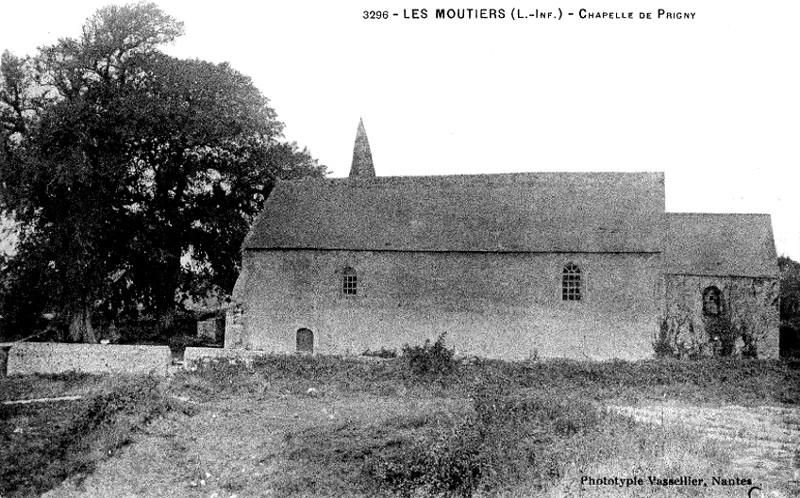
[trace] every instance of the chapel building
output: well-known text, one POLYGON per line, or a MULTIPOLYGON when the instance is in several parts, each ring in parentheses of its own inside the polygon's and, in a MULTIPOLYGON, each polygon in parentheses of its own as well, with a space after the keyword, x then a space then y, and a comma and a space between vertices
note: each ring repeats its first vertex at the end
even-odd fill
POLYGON ((644 359, 659 352, 678 356, 719 355, 778 357, 778 269, 769 214, 665 213, 664 173, 651 172, 621 173, 531 173, 398 177, 376 177, 366 132, 359 122, 350 177, 278 182, 244 243, 242 269, 232 297, 237 305, 227 316, 225 347, 266 351, 354 354, 434 340, 443 333, 459 355, 513 359, 543 357, 644 359))

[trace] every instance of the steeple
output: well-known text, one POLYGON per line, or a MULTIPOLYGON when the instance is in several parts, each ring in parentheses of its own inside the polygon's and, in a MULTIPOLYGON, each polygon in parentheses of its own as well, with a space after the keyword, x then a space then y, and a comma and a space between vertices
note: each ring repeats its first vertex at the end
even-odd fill
POLYGON ((375 173, 373 161, 368 140, 362 118, 360 119, 355 140, 352 164, 349 177, 354 178, 366 178, 375 177, 375 173))

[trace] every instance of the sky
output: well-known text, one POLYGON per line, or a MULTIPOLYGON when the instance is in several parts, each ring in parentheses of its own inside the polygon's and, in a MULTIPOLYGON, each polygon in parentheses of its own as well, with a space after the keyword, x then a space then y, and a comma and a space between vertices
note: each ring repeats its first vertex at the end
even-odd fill
MULTIPOLYGON (((666 180, 666 209, 677 212, 754 212, 771 214, 778 253, 800 261, 800 132, 800 66, 798 62, 800 2, 775 1, 570 1, 554 2, 347 0, 185 2, 162 0, 158 6, 185 24, 185 35, 163 50, 174 56, 224 62, 252 78, 285 123, 285 137, 307 148, 336 176, 348 175, 358 120, 363 117, 378 176, 557 171, 664 171, 666 180), (503 19, 436 19, 436 10, 454 7, 503 10, 503 19), (364 11, 388 12, 388 19, 364 19, 364 11), (581 18, 581 8, 595 14, 610 13, 612 18, 581 18), (671 13, 694 13, 680 18, 657 15, 660 7, 671 13), (555 14, 552 19, 532 17, 537 12, 555 14)), ((24 1, 4 5, 0 27, 0 49, 26 56, 64 36, 77 36, 86 18, 111 1, 24 1)))

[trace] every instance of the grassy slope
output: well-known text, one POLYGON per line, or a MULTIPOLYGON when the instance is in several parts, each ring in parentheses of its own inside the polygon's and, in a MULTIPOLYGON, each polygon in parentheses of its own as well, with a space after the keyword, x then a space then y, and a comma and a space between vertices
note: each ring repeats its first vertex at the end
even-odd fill
MULTIPOLYGON (((360 494, 366 496, 390 493, 412 495, 415 489, 441 493, 481 493, 525 496, 532 491, 568 493, 584 473, 623 475, 646 472, 651 475, 732 475, 743 471, 732 464, 732 451, 727 445, 703 440, 688 427, 635 425, 630 419, 596 410, 604 404, 628 404, 667 399, 715 405, 797 404, 800 399, 800 373, 794 364, 762 361, 648 362, 633 364, 621 362, 593 363, 554 361, 510 364, 483 360, 463 365, 448 377, 417 379, 400 360, 372 364, 333 358, 278 357, 258 362, 250 370, 220 363, 206 366, 185 386, 195 390, 204 380, 212 386, 206 393, 260 396, 275 391, 299 396, 311 385, 327 397, 348 399, 366 393, 386 399, 418 400, 427 396, 461 402, 435 410, 420 411, 418 407, 393 412, 391 416, 350 419, 288 431, 279 457, 272 460, 279 466, 273 485, 278 496, 360 494)), ((697 493, 709 490, 649 488, 650 492, 697 493)), ((607 487, 594 491, 609 493, 607 487)))
POLYGON ((0 380, 3 398, 13 397, 17 399, 79 395, 84 397, 76 401, 12 405, 0 405, 0 497, 37 496, 57 485, 69 476, 93 471, 96 464, 130 442, 133 433, 150 422, 153 418, 177 409, 179 405, 163 394, 160 380, 150 377, 109 377, 70 374, 64 375, 19 377, 0 380))
MULTIPOLYGON (((605 404, 633 404, 668 398, 688 403, 797 406, 800 401, 800 371, 797 364, 757 361, 590 363, 555 361, 510 364, 492 361, 465 363, 449 376, 416 377, 402 360, 368 362, 330 357, 269 357, 248 366, 218 362, 178 375, 166 390, 151 379, 75 378, 21 378, 0 380, 2 397, 90 394, 88 401, 64 408, 64 404, 8 409, 1 416, 4 442, 0 459, 0 496, 32 496, 57 484, 63 478, 101 466, 96 479, 89 474, 84 487, 74 483, 60 488, 53 496, 103 496, 111 492, 192 496, 260 495, 271 489, 276 496, 368 496, 430 492, 514 496, 537 494, 564 496, 576 491, 582 475, 725 475, 743 471, 733 465, 734 452, 729 445, 704 441, 687 428, 646 426, 597 408, 605 404), (172 396, 195 400, 198 415, 147 422, 177 408, 168 401, 172 396), (133 438, 140 442, 107 461, 108 451, 115 453, 133 438), (197 484, 207 471, 214 475, 205 488, 197 484), (12 430, 22 425, 32 430, 22 438, 12 430)), ((694 488, 638 489, 647 496, 667 493, 709 495, 694 488)), ((605 488, 585 488, 585 493, 628 495, 632 493, 605 488)))

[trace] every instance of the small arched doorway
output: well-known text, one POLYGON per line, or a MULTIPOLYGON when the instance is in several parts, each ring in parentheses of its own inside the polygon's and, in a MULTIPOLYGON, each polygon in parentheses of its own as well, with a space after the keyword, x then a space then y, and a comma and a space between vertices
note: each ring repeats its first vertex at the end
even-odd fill
POLYGON ((297 330, 296 337, 296 351, 299 353, 313 353, 313 348, 314 338, 313 333, 310 329, 306 328, 301 328, 297 330))

